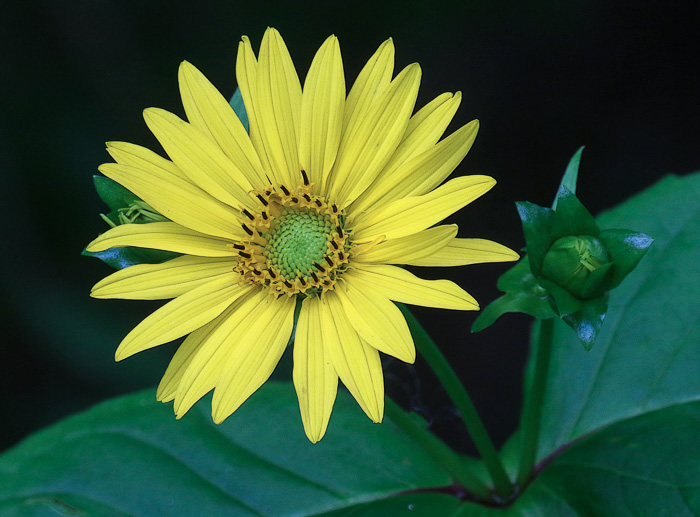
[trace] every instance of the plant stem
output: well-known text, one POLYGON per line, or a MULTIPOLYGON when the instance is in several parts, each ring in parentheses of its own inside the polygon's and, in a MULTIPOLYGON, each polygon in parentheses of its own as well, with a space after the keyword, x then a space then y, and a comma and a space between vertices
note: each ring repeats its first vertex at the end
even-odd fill
POLYGON ((491 490, 468 469, 462 457, 454 451, 438 438, 425 428, 421 426, 415 421, 391 399, 387 398, 385 402, 386 415, 399 427, 415 441, 420 444, 427 453, 438 462, 443 469, 451 475, 453 479, 471 494, 481 499, 491 500, 491 490))
POLYGON ((501 499, 507 499, 513 492, 513 486, 505 471, 499 455, 471 399, 456 374, 440 351, 438 347, 406 307, 399 304, 400 308, 406 317, 418 351, 436 375, 460 414, 470 436, 483 460, 493 482, 496 493, 501 499))
POLYGON ((540 320, 539 336, 535 359, 535 368, 530 389, 525 398, 521 427, 521 459, 517 479, 517 485, 521 488, 528 482, 533 473, 536 460, 543 403, 551 355, 554 318, 540 320))

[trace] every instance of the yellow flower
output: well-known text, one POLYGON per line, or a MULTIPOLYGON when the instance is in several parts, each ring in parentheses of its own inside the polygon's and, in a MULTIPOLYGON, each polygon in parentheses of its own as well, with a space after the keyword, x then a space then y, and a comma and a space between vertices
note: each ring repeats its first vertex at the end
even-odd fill
POLYGON ((239 45, 236 73, 250 124, 249 135, 227 101, 193 65, 184 61, 179 70, 179 85, 188 122, 158 108, 145 109, 145 120, 171 160, 142 147, 117 141, 106 144, 116 163, 103 164, 99 170, 137 195, 170 221, 122 225, 108 230, 86 248, 94 252, 124 245, 173 251, 183 255, 162 264, 133 265, 96 283, 91 295, 98 298, 173 299, 144 320, 125 337, 115 354, 118 360, 189 334, 176 352, 158 388, 158 400, 173 401, 177 419, 213 388, 212 417, 220 424, 271 376, 293 332, 295 305, 300 305, 293 355, 293 377, 306 435, 315 443, 325 434, 340 379, 373 422, 383 420, 384 390, 379 351, 411 364, 416 353, 406 322, 394 302, 461 310, 478 310, 478 303, 450 280, 423 280, 397 265, 450 266, 518 259, 510 249, 486 240, 456 238, 457 225, 433 226, 493 187, 495 180, 486 176, 457 177, 440 186, 466 155, 478 131, 475 120, 438 142, 461 102, 461 94, 442 94, 412 115, 422 72, 417 64, 409 65, 393 78, 394 47, 391 39, 383 43, 362 70, 347 96, 338 39, 331 35, 316 54, 302 88, 286 46, 276 29, 266 30, 257 59, 246 36, 239 45))

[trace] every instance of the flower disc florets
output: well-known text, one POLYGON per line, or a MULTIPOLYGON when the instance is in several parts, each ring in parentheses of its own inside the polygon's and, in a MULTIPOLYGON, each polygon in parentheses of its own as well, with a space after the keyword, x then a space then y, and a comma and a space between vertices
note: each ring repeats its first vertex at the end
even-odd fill
POLYGON ((260 213, 254 214, 244 209, 243 214, 250 220, 242 225, 250 239, 234 245, 240 257, 235 270, 250 282, 260 284, 280 294, 295 295, 312 295, 332 288, 337 278, 347 267, 350 244, 347 233, 343 229, 343 216, 337 205, 328 203, 323 197, 313 194, 304 173, 304 183, 295 189, 280 185, 252 193, 262 204, 260 213))

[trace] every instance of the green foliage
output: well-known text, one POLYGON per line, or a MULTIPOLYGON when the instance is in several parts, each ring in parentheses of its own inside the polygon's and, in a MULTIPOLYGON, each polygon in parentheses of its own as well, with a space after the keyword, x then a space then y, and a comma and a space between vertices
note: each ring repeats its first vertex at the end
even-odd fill
POLYGON ((170 406, 158 403, 152 390, 107 402, 34 435, 0 458, 0 515, 50 515, 53 510, 72 507, 79 514, 144 516, 181 515, 345 515, 344 511, 374 502, 379 509, 414 506, 425 510, 417 515, 430 515, 428 507, 456 508, 457 500, 442 494, 409 494, 419 488, 449 486, 450 478, 416 444, 389 421, 381 425, 372 425, 349 395, 341 391, 330 423, 332 431, 317 445, 310 444, 304 435, 292 384, 269 382, 223 425, 212 424, 208 405, 200 403, 180 421, 175 420, 170 406), (401 495, 399 501, 383 501, 401 495))
MULTIPOLYGON (((455 497, 450 476, 409 437, 387 418, 382 425, 371 425, 347 394, 340 392, 327 435, 319 444, 311 445, 304 436, 292 385, 268 383, 221 426, 212 425, 207 405, 200 403, 178 423, 167 405, 156 403, 152 391, 113 400, 42 431, 0 457, 0 515, 45 515, 64 514, 149 516, 166 515, 289 515, 308 516, 439 515, 448 517, 517 516, 664 515, 681 516, 700 514, 700 464, 695 451, 700 450, 700 355, 697 301, 700 297, 700 242, 700 173, 683 178, 670 177, 597 219, 601 227, 633 227, 655 236, 655 244, 639 265, 610 296, 608 317, 593 350, 585 352, 564 322, 556 320, 538 454, 540 473, 509 507, 487 507, 455 497)), ((515 286, 523 280, 505 274, 498 287, 515 286)), ((504 461, 517 454, 517 439, 507 446, 504 461)), ((484 472, 483 465, 474 466, 475 475, 484 472)))
POLYGON ((672 405, 631 418, 625 418, 610 426, 582 438, 555 457, 508 509, 489 509, 473 504, 464 504, 457 516, 462 517, 567 517, 600 516, 629 517, 666 515, 675 517, 699 515, 700 511, 700 464, 695 453, 700 446, 700 401, 672 405))

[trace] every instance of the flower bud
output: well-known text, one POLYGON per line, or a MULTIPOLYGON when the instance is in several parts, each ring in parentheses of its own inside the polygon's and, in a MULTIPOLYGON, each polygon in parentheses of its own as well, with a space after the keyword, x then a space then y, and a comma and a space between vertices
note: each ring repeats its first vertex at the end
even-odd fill
POLYGON ((542 265, 542 275, 547 279, 565 289, 577 298, 591 298, 600 295, 605 289, 588 292, 591 288, 586 289, 588 280, 596 270, 608 264, 610 260, 608 253, 604 245, 598 238, 586 235, 563 237, 554 242, 545 256, 542 265))

